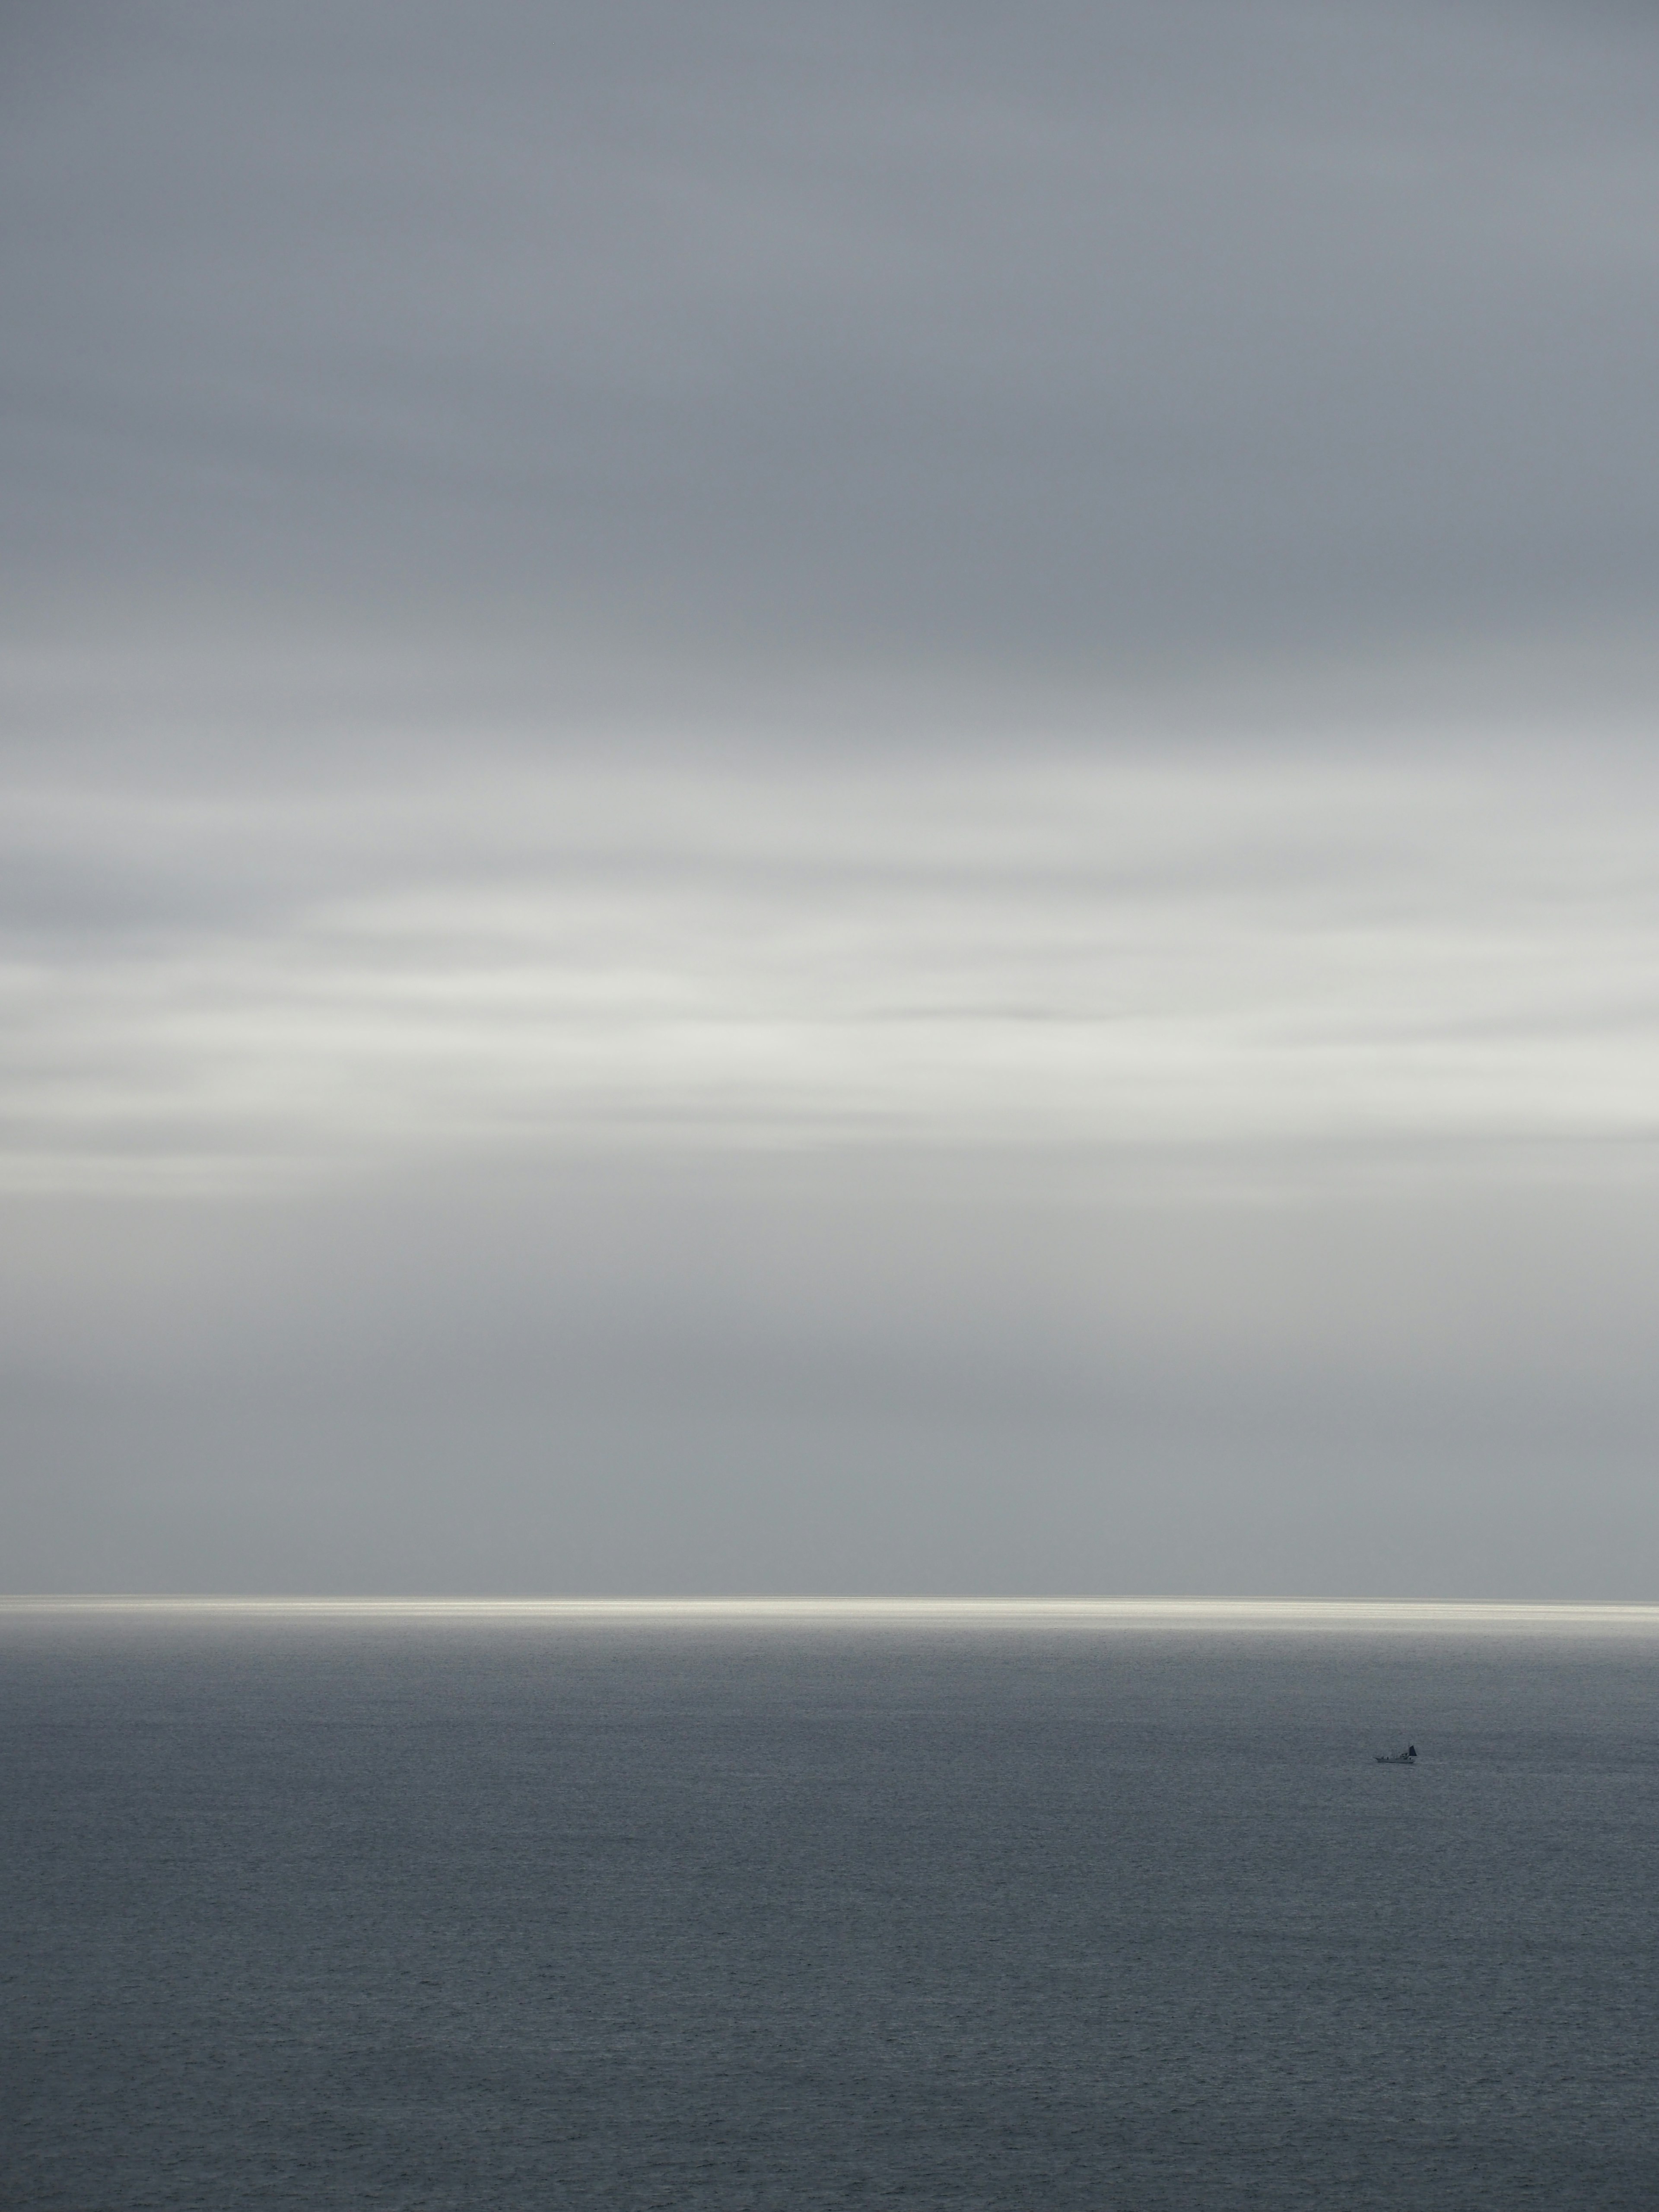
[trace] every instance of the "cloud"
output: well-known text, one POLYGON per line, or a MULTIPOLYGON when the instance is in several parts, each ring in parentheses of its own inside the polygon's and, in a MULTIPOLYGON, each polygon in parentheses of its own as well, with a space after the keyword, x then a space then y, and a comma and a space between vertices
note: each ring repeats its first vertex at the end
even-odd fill
POLYGON ((1641 15, 1544 10, 1043 6, 1006 25, 976 9, 759 7, 562 9, 556 17, 361 4, 345 10, 154 9, 142 33, 105 17, 9 132, 10 471, 30 620, 141 618, 421 631, 588 666, 600 689, 723 691, 756 672, 906 671, 928 683, 1111 684, 1324 658, 1346 663, 1637 627, 1650 592, 1653 209, 1659 178, 1649 125, 1659 41, 1641 15))
POLYGON ((718 1592, 1176 1590, 1638 1596, 1655 1562, 1647 1468, 1656 1411, 1640 1316, 1651 1308, 1654 1194, 1575 1181, 1387 1182, 1373 1190, 1160 1186, 1137 1163, 870 1158, 658 1156, 645 1164, 592 1155, 553 1175, 428 1176, 315 1205, 9 1209, 12 1573, 21 1587, 718 1592))
POLYGON ((1572 773, 1512 751, 1500 796, 1478 759, 1079 757, 1064 748, 1020 760, 820 766, 753 757, 717 768, 635 753, 546 769, 490 757, 388 790, 155 789, 20 787, 9 815, 9 1178, 14 1188, 328 1176, 376 1160, 639 1145, 1346 1146, 1647 1141, 1653 1131, 1652 902, 1629 759, 1572 773))
POLYGON ((1644 1346, 1659 1058, 1651 859, 1656 28, 1616 8, 979 4, 214 7, 11 11, 0 79, 9 624, 0 635, 0 1261, 13 1571, 33 1586, 1372 1589, 1453 1595, 1633 1591, 1656 1556, 1642 1486, 1656 1423, 1644 1346))

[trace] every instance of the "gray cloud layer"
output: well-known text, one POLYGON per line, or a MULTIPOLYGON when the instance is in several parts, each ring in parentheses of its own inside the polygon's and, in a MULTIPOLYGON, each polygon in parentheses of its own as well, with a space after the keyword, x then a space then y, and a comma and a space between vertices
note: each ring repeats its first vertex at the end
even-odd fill
POLYGON ((1650 1304, 1659 1030, 1654 800, 1659 24, 1629 9, 1267 5, 428 8, 350 3, 11 9, 0 30, 6 619, 0 625, 0 1299, 10 1582, 18 1587, 1259 1590, 1644 1595, 1659 1560, 1644 1481, 1659 1427, 1638 1319, 1650 1304))
POLYGON ((1200 667, 1504 647, 1548 630, 1641 624, 1654 580, 1656 271, 1659 33, 1640 10, 1190 4, 1169 6, 561 8, 171 7, 25 18, 7 136, 10 540, 37 620, 90 597, 102 617, 437 629, 586 667, 591 684, 717 684, 745 667, 870 666, 1006 684, 1141 679, 1200 667))

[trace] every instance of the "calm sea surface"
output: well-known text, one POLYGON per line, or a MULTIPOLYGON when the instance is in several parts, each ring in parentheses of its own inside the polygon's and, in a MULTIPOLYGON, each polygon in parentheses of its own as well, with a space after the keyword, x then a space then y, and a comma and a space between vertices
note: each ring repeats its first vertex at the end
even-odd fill
POLYGON ((85 2212, 168 2208, 779 2208, 896 2205, 1058 2212, 1162 2208, 1659 2207, 1659 1642, 1633 1638, 895 1626, 36 1621, 0 1624, 1 2203, 85 2212), (1374 1763, 1413 1740, 1414 1770, 1374 1763))

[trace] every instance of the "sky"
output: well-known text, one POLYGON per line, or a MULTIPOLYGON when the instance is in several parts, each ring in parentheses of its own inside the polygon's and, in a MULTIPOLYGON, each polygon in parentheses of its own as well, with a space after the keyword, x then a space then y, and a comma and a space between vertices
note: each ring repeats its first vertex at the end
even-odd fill
POLYGON ((1659 15, 1630 4, 1353 0, 873 0, 432 5, 426 0, 13 0, 0 19, 0 1586, 9 1591, 1645 1599, 1659 1594, 1659 15))

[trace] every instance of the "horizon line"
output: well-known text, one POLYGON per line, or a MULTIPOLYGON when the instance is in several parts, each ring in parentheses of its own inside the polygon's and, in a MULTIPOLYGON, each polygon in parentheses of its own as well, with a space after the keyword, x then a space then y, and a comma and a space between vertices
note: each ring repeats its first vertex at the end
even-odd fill
POLYGON ((1622 1628, 1659 1634, 1659 1602, 1644 1601, 1341 1599, 1294 1597, 885 1597, 841 1596, 605 1597, 41 1593, 0 1595, 0 1620, 124 1617, 363 1621, 543 1621, 547 1623, 831 1624, 999 1625, 1270 1628, 1622 1628))

